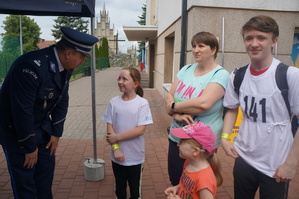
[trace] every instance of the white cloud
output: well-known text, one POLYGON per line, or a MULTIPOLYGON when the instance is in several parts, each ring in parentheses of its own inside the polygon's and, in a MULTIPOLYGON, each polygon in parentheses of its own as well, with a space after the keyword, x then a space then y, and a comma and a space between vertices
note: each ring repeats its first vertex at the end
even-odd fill
MULTIPOLYGON (((137 49, 137 42, 129 42, 126 37, 122 29, 122 26, 129 25, 138 25, 137 21, 141 20, 137 17, 142 15, 142 5, 146 4, 146 0, 128 0, 124 1, 116 0, 106 0, 105 3, 105 8, 109 15, 111 28, 113 28, 114 24, 114 32, 118 31, 118 39, 122 40, 126 40, 125 42, 121 41, 118 43, 119 49, 121 52, 125 53, 128 47, 135 45, 137 49)), ((49 40, 54 40, 54 38, 51 34, 51 29, 53 29, 54 21, 52 20, 58 17, 46 16, 30 16, 40 27, 42 32, 40 36, 42 39, 49 40)), ((104 4, 104 0, 96 0, 95 10, 96 12, 96 17, 100 17, 100 11, 103 11, 104 4)), ((3 23, 2 23, 7 15, 0 14, 0 34, 4 32, 3 27, 3 23)))

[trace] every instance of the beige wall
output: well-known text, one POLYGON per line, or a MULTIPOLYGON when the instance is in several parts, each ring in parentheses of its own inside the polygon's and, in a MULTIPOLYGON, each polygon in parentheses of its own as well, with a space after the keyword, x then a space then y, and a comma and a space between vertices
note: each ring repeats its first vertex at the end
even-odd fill
MULTIPOLYGON (((224 67, 231 71, 235 68, 244 65, 250 61, 246 53, 241 34, 241 27, 252 17, 258 15, 269 15, 277 21, 280 29, 280 33, 277 51, 279 59, 287 64, 291 65, 292 64, 290 55, 292 50, 294 31, 296 26, 299 27, 299 13, 281 12, 275 12, 244 10, 230 9, 204 8, 196 7, 189 12, 189 17, 193 20, 189 20, 188 36, 187 41, 190 41, 192 35, 199 31, 207 31, 212 32, 215 36, 219 38, 220 48, 217 61, 221 64, 222 56, 222 35, 222 17, 224 17, 224 26, 225 24, 224 33, 225 36, 224 41, 224 67), (196 20, 198 19, 205 19, 203 20, 196 20)), ((187 48, 189 53, 191 53, 190 43, 187 48)))
MULTIPOLYGON (((192 7, 188 13, 188 22, 186 47, 187 51, 186 56, 186 64, 190 64, 194 62, 190 41, 193 35, 200 31, 207 31, 212 33, 219 38, 220 47, 218 55, 216 60, 221 66, 222 62, 222 19, 224 16, 224 21, 225 27, 224 32, 225 36, 224 43, 224 66, 230 73, 234 68, 242 66, 249 62, 249 58, 246 54, 240 31, 244 23, 248 21, 251 17, 262 14, 271 16, 276 20, 280 28, 280 33, 278 45, 278 54, 277 58, 289 65, 293 65, 290 56, 292 49, 294 32, 296 27, 299 28, 299 12, 262 11, 249 10, 243 9, 219 8, 197 7, 192 7)), ((156 51, 154 73, 154 86, 164 97, 165 93, 163 86, 165 77, 170 75, 168 74, 164 74, 164 71, 172 71, 172 80, 175 75, 179 71, 181 39, 181 20, 179 19, 166 29, 163 33, 158 36, 156 44, 156 51), (168 59, 165 47, 165 38, 171 34, 174 35, 173 69, 164 70, 165 60, 168 59)))

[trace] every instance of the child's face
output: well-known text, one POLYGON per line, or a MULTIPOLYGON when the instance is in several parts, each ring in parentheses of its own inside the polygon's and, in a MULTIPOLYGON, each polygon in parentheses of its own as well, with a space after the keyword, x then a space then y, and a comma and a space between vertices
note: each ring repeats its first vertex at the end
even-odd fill
POLYGON ((122 70, 118 78, 118 82, 119 90, 124 93, 129 93, 133 91, 135 92, 135 88, 137 87, 137 83, 133 81, 132 77, 131 76, 129 71, 127 70, 122 70))
POLYGON ((183 159, 190 159, 192 158, 195 151, 195 147, 190 144, 187 140, 181 139, 182 140, 178 143, 179 151, 179 156, 183 159))

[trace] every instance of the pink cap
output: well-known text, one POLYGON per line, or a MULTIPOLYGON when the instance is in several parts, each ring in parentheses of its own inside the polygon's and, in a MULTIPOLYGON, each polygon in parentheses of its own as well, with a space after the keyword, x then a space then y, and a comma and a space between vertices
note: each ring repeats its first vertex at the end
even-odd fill
POLYGON ((201 122, 197 122, 199 123, 194 123, 186 126, 182 128, 174 128, 169 130, 173 133, 173 135, 181 139, 188 139, 192 138, 198 142, 202 147, 210 153, 210 155, 214 153, 215 151, 216 138, 215 135, 209 126, 201 122))

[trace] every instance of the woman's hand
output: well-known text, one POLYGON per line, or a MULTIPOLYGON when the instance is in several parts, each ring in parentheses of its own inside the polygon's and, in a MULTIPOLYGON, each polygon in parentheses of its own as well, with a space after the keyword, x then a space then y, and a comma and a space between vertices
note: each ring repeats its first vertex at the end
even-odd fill
POLYGON ((176 113, 172 115, 175 120, 180 123, 185 123, 189 125, 193 123, 194 123, 192 116, 188 114, 180 114, 176 113))

